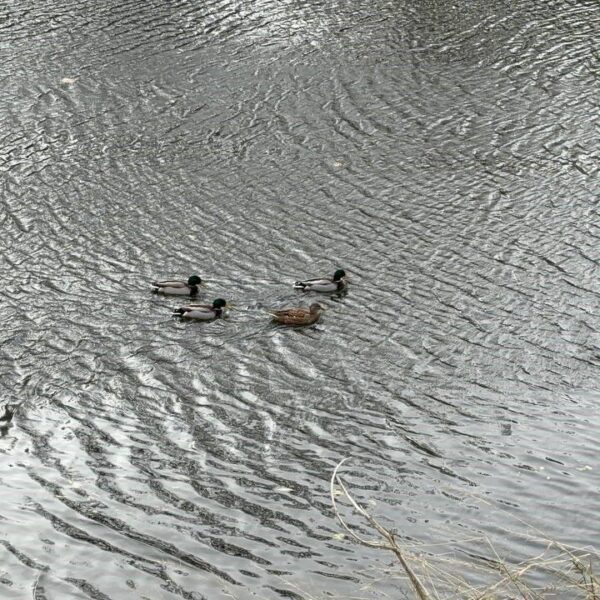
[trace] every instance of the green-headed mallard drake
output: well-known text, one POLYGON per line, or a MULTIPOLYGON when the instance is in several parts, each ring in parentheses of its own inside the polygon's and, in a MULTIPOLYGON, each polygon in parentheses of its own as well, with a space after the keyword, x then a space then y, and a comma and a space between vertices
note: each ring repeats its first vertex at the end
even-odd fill
POLYGON ((345 271, 342 269, 338 269, 331 278, 326 277, 300 281, 296 281, 293 286, 295 289, 299 289, 303 291, 311 291, 328 293, 337 292, 341 292, 346 289, 348 284, 345 271))
POLYGON ((304 326, 316 323, 325 309, 325 307, 318 303, 312 303, 308 309, 304 308, 296 308, 270 311, 273 320, 280 324, 291 326, 304 326))
POLYGON ((225 300, 218 298, 213 301, 212 305, 200 304, 189 304, 176 309, 173 313, 173 315, 188 319, 205 320, 203 321, 213 320, 222 317, 224 309, 229 306, 225 300))
POLYGON ((202 279, 198 275, 193 275, 188 278, 187 282, 178 280, 173 280, 157 281, 152 283, 152 292, 154 293, 166 295, 182 295, 194 297, 198 294, 199 287, 202 283, 202 279))

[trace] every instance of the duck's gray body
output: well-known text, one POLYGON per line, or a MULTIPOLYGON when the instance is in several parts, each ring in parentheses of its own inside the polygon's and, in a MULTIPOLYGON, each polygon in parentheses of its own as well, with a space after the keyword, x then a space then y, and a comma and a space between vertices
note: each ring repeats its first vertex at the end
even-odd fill
POLYGON ((196 275, 192 275, 187 281, 177 280, 172 280, 156 281, 151 284, 152 290, 155 293, 164 295, 185 296, 194 297, 198 294, 200 286, 202 282, 201 278, 196 275))
POLYGON ((182 318, 189 319, 203 320, 206 321, 218 318, 222 316, 222 309, 215 309, 210 305, 194 304, 190 304, 175 310, 173 314, 182 318))
POLYGON ((218 298, 213 301, 212 305, 204 304, 198 304, 194 303, 183 306, 177 309, 173 313, 174 316, 178 316, 185 319, 191 319, 207 321, 222 317, 225 309, 229 306, 225 300, 221 298, 218 298))
POLYGON ((325 293, 343 292, 347 287, 346 272, 342 269, 338 269, 332 277, 323 277, 300 281, 295 281, 293 288, 305 291, 311 291, 325 293))

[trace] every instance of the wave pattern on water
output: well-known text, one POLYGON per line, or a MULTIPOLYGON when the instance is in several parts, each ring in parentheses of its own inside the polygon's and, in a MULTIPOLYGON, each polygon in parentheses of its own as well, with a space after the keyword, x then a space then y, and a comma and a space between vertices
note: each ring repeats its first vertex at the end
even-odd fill
MULTIPOLYGON (((4 598, 206 598, 293 598, 338 597, 397 595, 397 578, 381 575, 389 560, 339 538, 327 495, 330 472, 339 459, 352 454, 351 481, 358 495, 414 545, 502 532, 506 517, 474 499, 482 496, 564 541, 593 545, 595 514, 597 435, 599 345, 598 222, 598 4, 594 1, 422 3, 254 2, 109 2, 99 6, 55 0, 45 4, 9 1, 0 11, 0 43, 6 54, 0 70, 1 273, 0 401, 18 405, 14 421, 0 428, 0 595, 4 598), (349 295, 323 299, 329 308, 319 325, 299 332, 271 326, 265 309, 308 301, 289 286, 294 279, 332 272, 339 264, 353 275, 349 295), (237 306, 228 319, 208 324, 174 322, 169 313, 180 301, 148 294, 149 280, 194 272, 207 279, 203 298, 225 297, 237 306)), ((530 545, 510 536, 501 543, 511 557, 529 553, 530 545)), ((477 541, 465 541, 460 548, 479 553, 477 541)))

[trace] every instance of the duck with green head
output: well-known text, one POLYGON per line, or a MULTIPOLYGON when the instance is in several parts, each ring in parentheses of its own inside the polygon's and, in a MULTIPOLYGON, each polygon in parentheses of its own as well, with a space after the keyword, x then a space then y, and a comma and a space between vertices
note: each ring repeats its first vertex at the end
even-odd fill
POLYGON ((182 295, 194 297, 198 294, 200 285, 202 285, 202 280, 198 275, 193 275, 188 278, 187 282, 180 280, 174 280, 156 281, 151 284, 153 293, 165 295, 182 295))
POLYGON ((337 269, 332 277, 325 277, 312 279, 301 281, 296 281, 293 286, 295 288, 306 292, 310 291, 326 293, 338 293, 346 290, 348 283, 344 269, 337 269))
POLYGON ((213 301, 212 305, 204 304, 189 304, 174 310, 173 315, 186 319, 193 319, 207 321, 216 319, 223 316, 225 308, 229 308, 230 306, 224 299, 218 298, 213 301))

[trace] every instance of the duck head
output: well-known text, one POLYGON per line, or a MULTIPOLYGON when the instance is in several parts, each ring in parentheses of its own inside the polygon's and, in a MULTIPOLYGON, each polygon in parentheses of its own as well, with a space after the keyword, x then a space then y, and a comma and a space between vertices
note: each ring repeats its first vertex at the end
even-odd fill
POLYGON ((221 310, 227 307, 228 305, 226 301, 224 299, 218 298, 213 301, 212 306, 214 309, 221 310))
POLYGON ((309 308, 311 314, 320 313, 325 310, 326 310, 326 307, 319 303, 312 303, 309 308))
POLYGON ((200 285, 202 284, 202 280, 199 276, 195 275, 191 275, 193 276, 190 276, 187 282, 187 285, 191 287, 200 285))

